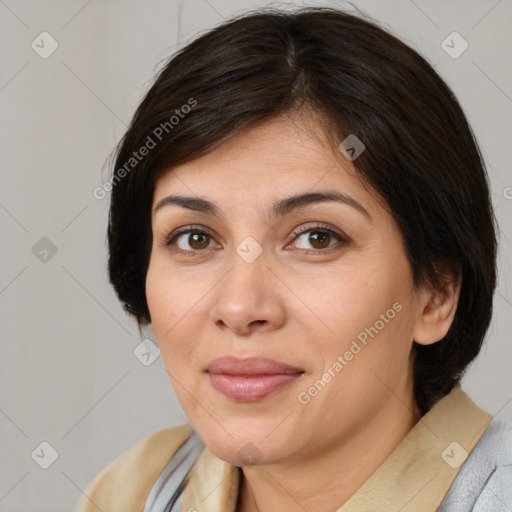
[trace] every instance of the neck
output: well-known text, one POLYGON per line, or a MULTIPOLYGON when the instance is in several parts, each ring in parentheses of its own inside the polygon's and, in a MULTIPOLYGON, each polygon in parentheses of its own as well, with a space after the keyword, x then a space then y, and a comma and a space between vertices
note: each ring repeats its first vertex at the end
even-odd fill
POLYGON ((418 421, 420 415, 411 389, 407 397, 397 397, 392 395, 376 416, 367 424, 341 443, 329 447, 321 453, 317 453, 314 457, 276 464, 244 467, 237 508, 237 512, 271 512, 277 510, 286 510, 290 512, 304 512, 304 510, 322 510, 328 512, 335 512, 346 503, 385 460, 418 421))

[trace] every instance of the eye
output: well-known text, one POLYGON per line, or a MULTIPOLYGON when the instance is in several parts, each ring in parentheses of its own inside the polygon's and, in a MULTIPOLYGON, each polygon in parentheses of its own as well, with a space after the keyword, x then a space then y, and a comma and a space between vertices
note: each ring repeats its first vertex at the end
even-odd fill
POLYGON ((325 250, 340 244, 336 244, 336 240, 343 245, 349 244, 349 239, 336 230, 333 229, 326 225, 317 224, 313 226, 304 226, 298 229, 294 234, 298 235, 293 241, 297 240, 300 242, 298 248, 306 250, 308 254, 311 253, 321 253, 332 252, 325 250))
POLYGON ((198 226, 194 227, 189 226, 182 228, 171 235, 165 240, 165 246, 176 246, 175 252, 192 254, 211 248, 211 243, 213 240, 211 233, 203 227, 198 226))

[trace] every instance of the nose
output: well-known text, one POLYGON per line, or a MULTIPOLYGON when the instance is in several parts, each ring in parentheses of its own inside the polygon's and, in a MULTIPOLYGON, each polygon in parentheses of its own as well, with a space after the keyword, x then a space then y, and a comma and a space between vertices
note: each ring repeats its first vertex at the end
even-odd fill
POLYGON ((277 277, 275 269, 272 269, 264 252, 255 260, 249 263, 241 257, 238 253, 234 252, 230 262, 230 268, 215 288, 217 293, 212 298, 215 302, 210 314, 213 322, 219 329, 230 330, 239 335, 245 336, 255 331, 264 332, 270 331, 281 327, 287 318, 282 295, 285 287, 277 277))

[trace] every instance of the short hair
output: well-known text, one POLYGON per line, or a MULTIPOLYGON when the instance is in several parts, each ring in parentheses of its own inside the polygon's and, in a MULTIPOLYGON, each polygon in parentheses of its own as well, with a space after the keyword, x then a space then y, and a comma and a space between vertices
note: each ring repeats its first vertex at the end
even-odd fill
POLYGON ((479 351, 491 319, 493 295, 496 284, 496 223, 489 194, 488 177, 476 139, 453 92, 423 57, 373 21, 334 8, 310 7, 292 11, 265 8, 236 16, 196 38, 168 59, 137 109, 129 127, 116 148, 108 228, 109 278, 125 310, 136 318, 139 327, 151 321, 145 293, 145 283, 152 242, 151 209, 156 181, 162 172, 206 154, 242 130, 287 113, 307 108, 315 113, 334 151, 352 133, 367 147, 353 162, 359 180, 379 197, 400 228, 415 287, 422 285, 440 287, 450 272, 463 277, 455 317, 444 339, 426 346, 413 342, 414 395, 422 415, 453 389, 479 351))

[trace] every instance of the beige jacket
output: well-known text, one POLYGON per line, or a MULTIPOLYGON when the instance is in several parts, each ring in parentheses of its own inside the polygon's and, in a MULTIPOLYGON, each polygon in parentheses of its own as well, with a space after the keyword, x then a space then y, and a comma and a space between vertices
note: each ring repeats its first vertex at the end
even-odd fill
MULTIPOLYGON (((391 454, 363 485, 337 512, 356 512, 371 511, 432 512, 437 510, 468 455, 482 436, 492 420, 492 416, 478 407, 458 385, 415 424, 391 454)), ((79 499, 75 512, 142 512, 151 489, 170 459, 191 434, 190 425, 180 425, 158 431, 148 436, 122 454, 103 469, 90 481, 79 499)), ((184 492, 183 511, 193 510, 199 512, 235 512, 240 480, 237 468, 216 457, 205 447, 191 470, 190 478, 184 492)))

